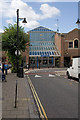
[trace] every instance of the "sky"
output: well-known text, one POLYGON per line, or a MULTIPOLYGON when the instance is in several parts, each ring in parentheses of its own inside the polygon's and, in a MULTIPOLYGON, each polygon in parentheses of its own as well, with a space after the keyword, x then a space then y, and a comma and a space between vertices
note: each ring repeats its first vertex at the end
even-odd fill
POLYGON ((8 27, 8 24, 15 24, 17 20, 17 14, 16 12, 18 8, 19 10, 19 18, 26 18, 27 22, 26 24, 23 24, 21 20, 19 20, 19 25, 23 26, 26 32, 35 28, 41 26, 48 28, 54 31, 56 31, 58 27, 60 33, 66 33, 76 28, 77 28, 77 26, 76 22, 78 17, 78 0, 66 0, 68 1, 60 0, 44 0, 44 2, 41 1, 43 0, 6 0, 2 1, 0 0, 0 32, 3 32, 4 28, 5 27, 3 26, 8 27))

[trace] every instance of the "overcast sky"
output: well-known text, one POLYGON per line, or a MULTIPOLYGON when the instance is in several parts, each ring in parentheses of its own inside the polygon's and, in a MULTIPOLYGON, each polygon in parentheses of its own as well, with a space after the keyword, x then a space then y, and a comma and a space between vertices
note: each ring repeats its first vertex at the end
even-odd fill
POLYGON ((57 0, 44 0, 44 2, 41 1, 43 0, 5 0, 1 2, 1 0, 0 1, 0 32, 2 32, 4 28, 3 26, 5 26, 7 27, 9 23, 14 24, 16 21, 17 14, 16 13, 17 9, 19 9, 19 17, 26 17, 27 21, 27 24, 22 24, 22 21, 19 21, 20 25, 23 25, 21 26, 25 27, 25 32, 26 32, 34 28, 41 26, 46 27, 50 29, 56 31, 58 27, 59 28, 59 32, 64 33, 68 32, 73 29, 76 28, 77 28, 76 22, 78 17, 78 0, 68 0, 64 2, 64 0, 61 1, 57 0), (57 21, 58 18, 58 23, 57 21))

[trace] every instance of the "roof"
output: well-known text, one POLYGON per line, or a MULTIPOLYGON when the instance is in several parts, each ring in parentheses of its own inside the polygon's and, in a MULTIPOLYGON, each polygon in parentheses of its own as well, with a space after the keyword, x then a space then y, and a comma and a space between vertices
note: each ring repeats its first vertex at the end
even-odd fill
POLYGON ((76 28, 74 29, 69 32, 68 33, 68 34, 73 32, 76 31, 80 31, 78 28, 76 28))
POLYGON ((38 32, 44 31, 44 32, 48 31, 48 32, 50 31, 54 32, 54 31, 49 29, 42 26, 40 26, 38 27, 33 29, 28 32, 38 31, 36 32, 40 31, 38 32))

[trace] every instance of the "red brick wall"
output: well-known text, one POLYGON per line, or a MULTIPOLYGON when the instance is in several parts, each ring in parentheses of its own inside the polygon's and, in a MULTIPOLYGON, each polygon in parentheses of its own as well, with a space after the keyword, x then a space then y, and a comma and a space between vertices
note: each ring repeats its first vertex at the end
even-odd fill
POLYGON ((80 30, 76 29, 73 30, 66 35, 65 36, 64 49, 64 56, 67 56, 65 55, 70 56, 80 56, 80 48, 79 50, 80 46, 80 30), (70 48, 68 47, 69 45, 70 40, 75 41, 73 40, 77 38, 78 40, 79 38, 79 48, 70 48), (66 54, 67 53, 69 54, 66 54))
POLYGON ((60 34, 56 33, 55 36, 55 43, 59 50, 61 54, 60 61, 60 65, 62 68, 64 61, 64 57, 68 57, 73 58, 71 57, 76 57, 80 56, 80 30, 78 30, 77 28, 73 30, 66 34, 60 34), (76 38, 79 39, 79 48, 69 48, 69 43, 72 39, 73 42, 75 38, 76 40, 76 38))
POLYGON ((55 43, 60 53, 61 53, 61 38, 60 34, 56 33, 55 36, 55 43))

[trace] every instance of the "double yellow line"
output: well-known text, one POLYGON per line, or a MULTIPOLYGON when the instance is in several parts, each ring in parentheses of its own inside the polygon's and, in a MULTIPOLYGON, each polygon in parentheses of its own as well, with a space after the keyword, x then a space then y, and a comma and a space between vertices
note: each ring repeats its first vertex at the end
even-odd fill
POLYGON ((40 116, 41 119, 43 120, 45 120, 43 119, 48 120, 47 116, 43 107, 38 96, 32 83, 28 75, 27 74, 27 79, 32 92, 34 98, 39 112, 40 116))

